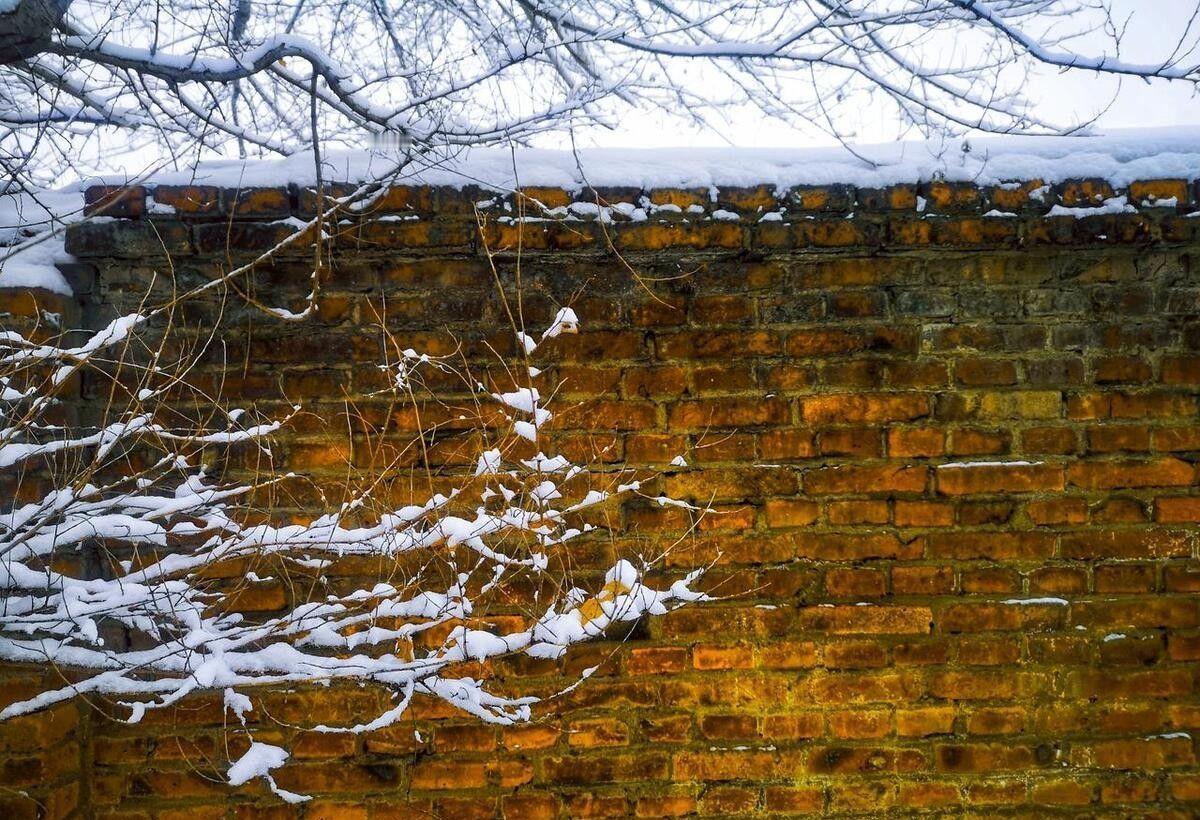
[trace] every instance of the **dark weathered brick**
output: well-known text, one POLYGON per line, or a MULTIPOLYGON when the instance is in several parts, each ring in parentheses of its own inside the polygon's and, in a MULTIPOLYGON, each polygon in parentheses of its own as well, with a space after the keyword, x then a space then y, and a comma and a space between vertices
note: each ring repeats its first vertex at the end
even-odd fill
POLYGON ((78 223, 68 228, 65 239, 65 250, 75 256, 89 258, 113 257, 118 259, 149 258, 157 259, 169 256, 187 254, 191 252, 191 235, 189 227, 182 222, 154 220, 146 221, 115 220, 78 223))

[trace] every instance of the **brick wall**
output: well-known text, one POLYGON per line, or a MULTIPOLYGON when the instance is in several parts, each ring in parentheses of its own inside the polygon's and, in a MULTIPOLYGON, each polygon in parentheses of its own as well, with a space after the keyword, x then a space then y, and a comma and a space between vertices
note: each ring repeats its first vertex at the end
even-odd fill
MULTIPOLYGON (((419 348, 447 352, 457 337, 467 360, 484 371, 511 347, 485 246, 511 292, 518 263, 528 324, 536 328, 572 299, 586 330, 553 341, 543 383, 561 384, 556 446, 658 471, 665 491, 716 506, 691 539, 685 510, 627 504, 616 537, 582 546, 574 557, 584 576, 635 545, 675 542, 666 573, 716 562, 705 582, 721 599, 639 624, 627 641, 589 644, 557 664, 516 659, 479 670, 504 685, 551 693, 588 665, 602 664, 588 684, 547 706, 533 725, 498 729, 421 702, 404 725, 365 737, 296 733, 289 727, 315 715, 329 722, 369 717, 385 696, 369 689, 264 693, 261 737, 291 742, 296 759, 279 773, 280 786, 316 795, 306 817, 502 817, 960 813, 1006 816, 1192 817, 1200 806, 1195 730, 1200 729, 1200 489, 1200 281, 1193 262, 1200 238, 1189 181, 1136 182, 1124 192, 1090 179, 1047 187, 1038 182, 992 188, 943 183, 872 190, 833 186, 774 193, 771 189, 595 191, 605 201, 652 201, 647 220, 515 222, 512 198, 492 202, 477 225, 471 191, 394 188, 369 215, 339 223, 315 319, 295 327, 245 307, 245 293, 298 308, 309 289, 310 251, 301 240, 255 270, 242 288, 185 308, 190 328, 221 326, 225 349, 211 352, 197 378, 270 411, 298 399, 309 409, 279 445, 279 464, 335 488, 350 470, 370 471, 372 450, 345 435, 346 396, 369 412, 380 384, 378 319, 419 348), (1125 192, 1133 213, 1047 217, 1051 206, 1084 207, 1125 192)), ((84 711, 87 732, 55 717, 44 734, 0 726, 0 750, 26 761, 66 758, 61 741, 85 769, 85 813, 126 818, 290 817, 259 787, 231 791, 218 780, 231 753, 219 699, 206 695, 127 727, 84 711)), ((99 322, 141 297, 153 270, 198 283, 288 238, 313 199, 294 187, 240 192, 163 187, 133 191, 108 211, 118 218, 75 227, 66 238, 91 295, 83 313, 99 322)), ((266 584, 241 603, 251 612, 280 608, 294 591, 266 584)), ((448 472, 475 457, 462 448, 436 448, 428 466, 448 472)), ((549 208, 571 205, 565 191, 528 190, 549 208)), ((373 570, 335 566, 357 580, 373 570)), ((397 418, 396 438, 413 433, 397 418)))

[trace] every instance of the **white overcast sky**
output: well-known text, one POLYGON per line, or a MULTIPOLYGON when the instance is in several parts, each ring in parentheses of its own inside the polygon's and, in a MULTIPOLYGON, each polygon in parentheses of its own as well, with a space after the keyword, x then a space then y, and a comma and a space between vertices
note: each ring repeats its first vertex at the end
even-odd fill
MULTIPOLYGON (((1200 97, 1189 84, 1112 78, 1077 71, 1068 75, 1045 71, 1024 89, 1028 98, 1036 103, 1038 114, 1066 127, 1099 116, 1094 130, 1105 134, 1113 129, 1181 125, 1200 125, 1200 97)), ((799 133, 794 129, 747 113, 720 132, 691 130, 661 116, 632 112, 622 116, 619 130, 592 130, 576 137, 581 144, 611 147, 736 146, 751 147, 790 147, 834 144, 831 138, 820 134, 799 133)), ((1128 23, 1120 54, 1127 62, 1151 62, 1169 53, 1184 32, 1197 5, 1195 0, 1111 0, 1115 20, 1128 23)), ((872 121, 867 114, 851 140, 858 143, 891 142, 899 136, 920 138, 914 133, 899 135, 897 123, 882 113, 872 121)), ((1110 51, 1111 41, 1098 37, 1093 43, 1077 42, 1077 50, 1090 53, 1110 51)), ((565 147, 564 141, 551 138, 541 143, 549 147, 565 147)), ((1198 33, 1194 25, 1189 41, 1195 42, 1198 33)), ((1193 55, 1194 62, 1200 62, 1200 55, 1193 55)))

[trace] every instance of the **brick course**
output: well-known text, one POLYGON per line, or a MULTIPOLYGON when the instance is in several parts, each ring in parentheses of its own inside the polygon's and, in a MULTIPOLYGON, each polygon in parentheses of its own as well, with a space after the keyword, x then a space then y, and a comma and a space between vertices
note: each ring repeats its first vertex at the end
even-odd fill
MULTIPOLYGON (((663 490, 719 508, 667 556, 669 572, 713 564, 704 584, 721 599, 639 624, 627 641, 584 645, 558 664, 515 658, 488 666, 497 684, 552 694, 586 666, 602 665, 587 685, 547 703, 532 726, 484 727, 438 703, 417 702, 407 722, 364 737, 296 734, 295 722, 358 720, 384 705, 386 694, 368 689, 272 692, 256 697, 260 739, 289 742, 296 756, 277 776, 282 787, 316 795, 307 818, 880 815, 985 813, 998 816, 1190 817, 1200 810, 1200 766, 1192 733, 1200 727, 1200 403, 1200 220, 1189 218, 1197 186, 1187 179, 1137 182, 1121 193, 1095 179, 1046 186, 1035 180, 997 188, 938 182, 865 191, 846 186, 706 191, 525 191, 472 213, 480 192, 419 188, 389 190, 372 211, 332 225, 317 317, 300 326, 267 321, 229 293, 187 306, 192 324, 221 321, 225 348, 211 352, 196 378, 269 410, 300 399, 308 412, 280 442, 277 465, 329 484, 378 463, 361 438, 346 442, 346 396, 366 418, 378 412, 380 321, 417 349, 462 354, 481 370, 512 349, 484 248, 508 287, 520 260, 524 314, 535 328, 575 294, 584 332, 547 343, 544 385, 563 383, 554 438, 563 451, 660 471, 663 490), (506 218, 535 199, 549 208, 640 197, 662 206, 645 220, 516 222, 506 218), (1046 217, 1053 204, 1083 207, 1126 192, 1137 213, 1046 217), (738 222, 708 218, 718 208, 740 214, 738 222)), ((256 784, 230 791, 218 776, 245 738, 226 731, 219 696, 203 695, 128 727, 75 704, 0 727, 0 783, 26 789, 37 801, 0 791, 4 817, 81 816, 136 818, 293 816, 256 784)), ((99 322, 134 303, 168 259, 179 284, 198 284, 289 237, 314 209, 315 196, 294 186, 242 191, 168 187, 89 191, 88 208, 116 218, 70 229, 66 242, 96 284, 83 307, 43 293, 0 294, 6 328, 33 321, 41 306, 99 322)), ((610 562, 613 548, 679 540, 693 523, 682 511, 632 504, 621 510, 615 543, 580 545, 574 559, 585 577, 610 562)), ((299 306, 310 287, 307 238, 255 267, 243 287, 276 305, 299 306)), ((429 465, 451 471, 473 462, 470 445, 450 439, 430 449, 429 465)), ((237 601, 248 612, 278 609, 292 592, 269 584, 237 601)), ((10 701, 27 690, 29 670, 13 667, 0 676, 0 696, 10 701)), ((378 570, 346 560, 326 572, 354 584, 378 570)), ((396 413, 394 445, 417 419, 396 413)))

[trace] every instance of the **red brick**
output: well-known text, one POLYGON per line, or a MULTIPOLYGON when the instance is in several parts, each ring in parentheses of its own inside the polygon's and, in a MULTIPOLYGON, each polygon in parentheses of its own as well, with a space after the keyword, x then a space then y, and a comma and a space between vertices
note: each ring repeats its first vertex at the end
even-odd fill
POLYGON ((949 783, 932 783, 926 782, 902 785, 899 791, 899 802, 903 805, 921 808, 937 808, 958 805, 962 799, 958 787, 949 783))
POLYGON ((800 814, 817 813, 821 811, 825 803, 824 791, 820 787, 812 786, 805 787, 771 787, 766 789, 764 795, 766 811, 788 814, 800 814))
POLYGON ((143 186, 90 186, 84 190, 84 216, 106 216, 114 218, 127 218, 138 219, 145 214, 146 190, 143 186))
POLYGON ((789 430, 764 431, 759 436, 761 455, 764 459, 775 461, 787 461, 808 458, 816 454, 816 450, 814 446, 812 433, 804 430, 789 430))
POLYGON ((1054 534, 1039 532, 938 532, 928 535, 928 556, 938 558, 1009 560, 1014 559, 1025 560, 1047 558, 1054 554, 1055 540, 1054 534))
POLYGON ((898 595, 907 594, 922 595, 945 594, 952 592, 954 588, 954 573, 952 568, 948 566, 913 567, 895 566, 891 572, 893 593, 898 595))
POLYGON ((1200 496, 1190 496, 1186 497, 1172 497, 1160 498, 1155 501, 1155 520, 1162 523, 1200 523, 1200 496))
POLYGON ((677 781, 688 782, 722 781, 752 779, 776 779, 780 777, 790 777, 797 769, 801 755, 794 751, 769 752, 749 750, 723 750, 714 752, 681 752, 674 754, 673 771, 677 781))
POLYGON ((753 813, 758 803, 758 790, 751 788, 727 787, 706 789, 701 799, 700 806, 701 814, 712 815, 738 816, 753 813))
POLYGON ((687 649, 682 647, 648 647, 632 649, 626 659, 625 666, 627 673, 635 675, 673 673, 682 671, 689 666, 689 653, 687 649))
POLYGON ((845 394, 802 398, 799 402, 801 416, 807 424, 852 424, 909 421, 928 416, 930 411, 928 397, 918 394, 845 394))
POLYGON ((610 719, 575 720, 566 731, 569 746, 586 748, 628 745, 630 733, 627 727, 619 721, 610 719))
POLYGON ((735 399, 731 398, 682 402, 672 405, 669 411, 668 424, 672 430, 701 430, 712 427, 776 426, 788 423, 790 419, 790 409, 786 401, 779 399, 735 399))
POLYGON ((888 431, 887 438, 887 447, 888 455, 892 457, 933 457, 941 455, 945 449, 945 433, 941 429, 933 428, 893 428, 888 431))
POLYGON ((864 329, 822 329, 793 331, 787 338, 786 352, 788 356, 799 358, 845 354, 863 351, 903 351, 914 352, 917 345, 916 334, 911 328, 887 327, 864 329))
POLYGON ((887 577, 883 571, 871 569, 837 568, 828 571, 825 576, 825 587, 828 594, 834 597, 880 597, 886 593, 887 577))
POLYGON ((955 718, 955 711, 952 707, 938 706, 922 708, 897 710, 895 717, 896 729, 898 735, 902 737, 924 737, 941 734, 950 734, 953 730, 955 718))
POLYGON ((727 359, 774 355, 780 351, 780 342, 776 333, 765 331, 698 331, 660 336, 655 343, 659 359, 699 359, 722 358, 727 359))
POLYGON ((880 668, 888 665, 888 652, 886 647, 874 640, 840 640, 829 643, 825 648, 823 664, 827 669, 853 669, 880 668))
POLYGON ((696 799, 688 795, 670 795, 666 796, 653 796, 637 798, 635 812, 636 816, 656 818, 665 817, 679 817, 693 814, 696 807, 696 799))
POLYGON ((1193 385, 1200 384, 1200 357, 1196 356, 1185 357, 1173 356, 1164 358, 1162 362, 1162 381, 1167 384, 1180 384, 1193 385))
POLYGON ((887 524, 890 516, 888 502, 881 500, 869 500, 867 501, 830 501, 827 506, 827 517, 830 524, 835 525, 854 525, 887 524))
POLYGON ((834 494, 853 493, 874 494, 897 493, 918 493, 924 491, 929 470, 922 466, 889 465, 881 467, 842 466, 821 468, 808 471, 804 474, 803 484, 806 494, 834 494))
POLYGON ((932 614, 928 608, 901 606, 820 606, 801 608, 796 612, 798 629, 818 631, 828 634, 921 634, 929 632, 932 614))
POLYGON ((892 721, 891 712, 884 710, 857 710, 831 711, 828 716, 829 733, 833 738, 858 740, 865 739, 876 739, 884 737, 890 733, 892 721))
POLYGON ((1185 532, 1155 528, 1146 530, 1107 529, 1066 533, 1062 536, 1061 545, 1062 557, 1072 559, 1107 558, 1144 558, 1185 557, 1191 553, 1190 540, 1185 532))
POLYGON ((1025 507, 1026 513, 1034 525, 1046 525, 1079 524, 1087 521, 1087 505, 1083 500, 1071 498, 1055 498, 1041 501, 1030 501, 1025 507))
POLYGON ((770 499, 765 503, 766 519, 769 527, 802 527, 811 525, 818 520, 820 509, 818 504, 811 501, 795 499, 770 499))
POLYGON ((1076 765, 1100 768, 1142 770, 1194 765, 1196 760, 1190 739, 1181 738, 1165 739, 1138 739, 1097 742, 1089 745, 1073 744, 1071 754, 1071 762, 1076 765))
POLYGON ((942 494, 953 495, 1051 491, 1063 489, 1064 483, 1063 467, 1055 465, 998 463, 994 464, 967 464, 963 466, 941 466, 936 471, 937 490, 942 494))
POLYGON ((697 669, 746 669, 753 667, 753 650, 747 646, 722 646, 698 645, 692 648, 692 656, 693 666, 697 669))

